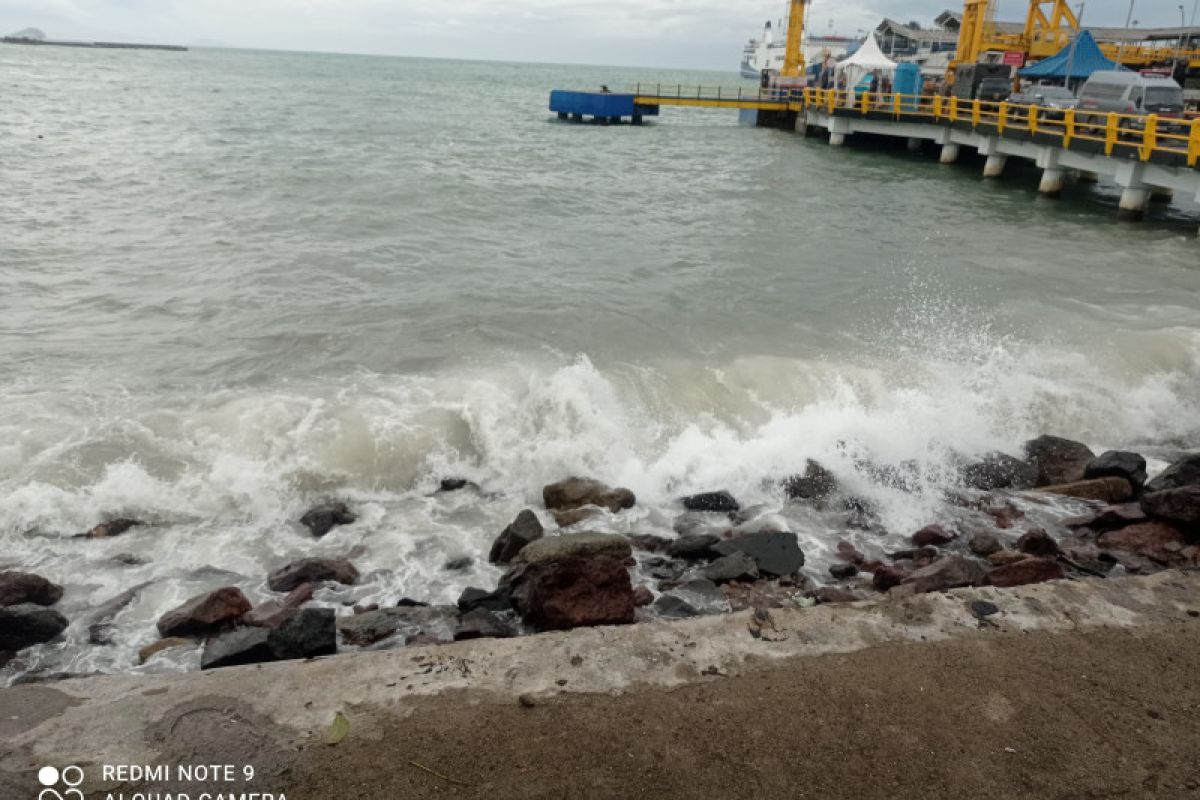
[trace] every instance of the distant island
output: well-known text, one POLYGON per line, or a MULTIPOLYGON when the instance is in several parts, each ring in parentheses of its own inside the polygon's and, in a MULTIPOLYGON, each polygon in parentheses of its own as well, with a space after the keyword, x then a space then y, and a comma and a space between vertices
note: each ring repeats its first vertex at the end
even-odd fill
POLYGON ((0 38, 0 43, 23 45, 56 46, 86 48, 126 49, 177 51, 188 51, 187 47, 172 45, 161 45, 126 43, 55 40, 48 39, 45 33, 41 29, 31 27, 0 38))

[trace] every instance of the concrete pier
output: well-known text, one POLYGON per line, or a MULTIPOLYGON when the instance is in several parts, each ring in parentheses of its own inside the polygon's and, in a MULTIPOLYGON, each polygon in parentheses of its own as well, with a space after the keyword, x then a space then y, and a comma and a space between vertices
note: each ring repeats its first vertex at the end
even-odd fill
POLYGON ((1007 163, 1007 156, 999 154, 988 155, 985 164, 983 174, 985 178, 1001 178, 1007 163))
POLYGON ((1119 214, 1123 219, 1134 220, 1143 220, 1150 198, 1150 190, 1146 186, 1125 188, 1122 193, 1119 204, 1119 214))
POLYGON ((960 155, 960 145, 953 143, 947 143, 942 146, 940 157, 940 163, 944 165, 951 165, 956 163, 960 155))
POLYGON ((1039 193, 1045 197, 1054 198, 1061 196, 1063 190, 1065 185, 1066 172, 1061 168, 1045 168, 1039 186, 1039 193))

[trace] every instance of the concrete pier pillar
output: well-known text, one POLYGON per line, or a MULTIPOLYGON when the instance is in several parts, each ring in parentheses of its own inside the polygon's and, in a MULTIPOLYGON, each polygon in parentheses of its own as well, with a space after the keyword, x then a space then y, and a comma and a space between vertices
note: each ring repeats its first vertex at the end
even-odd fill
POLYGON ((956 163, 960 154, 960 145, 953 143, 948 143, 943 145, 940 157, 940 163, 944 165, 948 165, 956 163))
POLYGON ((1133 220, 1141 220, 1144 216, 1150 197, 1150 191, 1148 187, 1128 187, 1123 190, 1120 200, 1119 209, 1119 216, 1124 219, 1133 220))
POLYGON ((1002 177, 1007 161, 1007 156, 996 154, 992 154, 987 157, 983 173, 985 178, 997 178, 1002 177))
POLYGON ((844 118, 836 117, 831 120, 829 131, 830 131, 830 142, 831 146, 839 147, 845 145, 847 138, 851 131, 850 122, 844 118))
POLYGON ((807 137, 809 132, 808 116, 806 111, 802 111, 797 113, 794 125, 794 130, 800 137, 807 137))
POLYGON ((1097 184, 1099 181, 1099 176, 1097 173, 1085 170, 1079 170, 1076 175, 1077 182, 1081 184, 1097 184))
POLYGON ((842 133, 830 133, 830 146, 840 147, 845 145, 846 139, 846 134, 842 133))
POLYGON ((1063 190, 1065 182, 1065 170, 1058 167, 1052 167, 1044 170, 1039 187, 1039 191, 1043 196, 1048 197, 1055 198, 1060 196, 1063 190))
POLYGON ((922 148, 923 144, 923 140, 913 137, 907 138, 907 151, 914 153, 919 152, 922 148))

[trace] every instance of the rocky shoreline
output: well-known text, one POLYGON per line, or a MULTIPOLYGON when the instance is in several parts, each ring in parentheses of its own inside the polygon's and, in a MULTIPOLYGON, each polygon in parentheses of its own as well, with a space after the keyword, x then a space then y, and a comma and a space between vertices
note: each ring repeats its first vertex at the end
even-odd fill
MULTIPOLYGON (((884 530, 870 502, 843 489, 833 473, 811 461, 803 474, 776 481, 782 502, 840 518, 847 536, 831 543, 837 562, 815 577, 796 533, 782 528, 776 507, 744 507, 730 492, 718 490, 679 499, 673 537, 604 532, 605 522, 638 506, 633 491, 577 476, 543 487, 541 509, 525 509, 493 541, 488 560, 504 572, 495 586, 465 588, 455 605, 431 605, 414 598, 387 607, 361 602, 343 610, 310 604, 323 585, 355 586, 361 578, 352 553, 345 558, 306 558, 280 565, 265 578, 274 598, 254 606, 240 587, 227 586, 194 597, 157 620, 158 640, 140 649, 140 664, 180 647, 200 651, 201 669, 324 656, 355 649, 401 647, 689 617, 755 608, 752 635, 770 637, 769 609, 907 596, 971 586, 1011 587, 1084 576, 1144 574, 1172 568, 1200 568, 1200 454, 1186 455, 1150 480, 1145 459, 1135 452, 1094 453, 1081 443, 1046 435, 1027 443, 1020 457, 1000 452, 960 465, 957 485, 945 491, 947 515, 906 536, 911 546, 890 552, 880 544, 897 532, 884 530), (1032 519, 1029 505, 1067 497, 1085 512, 1073 517, 1032 519), (552 519, 559 529, 548 531, 542 522, 552 519)), ((58 640, 71 623, 56 609, 64 589, 46 577, 21 571, 0 571, 0 666, 27 649, 58 640)), ((318 540, 357 518, 346 503, 332 503, 309 510, 299 521, 318 540)), ((112 619, 143 587, 138 586, 111 600, 89 617, 88 640, 95 647, 109 646, 115 632, 112 619)), ((877 482, 905 492, 918 477, 914 469, 861 465, 877 482)), ((112 539, 140 526, 139 520, 113 519, 80 536, 85 539, 112 539)), ((468 480, 442 480, 441 493, 474 491, 468 480)), ((472 566, 468 558, 445 564, 450 573, 472 566)), ((994 612, 981 603, 976 611, 982 620, 994 612)))

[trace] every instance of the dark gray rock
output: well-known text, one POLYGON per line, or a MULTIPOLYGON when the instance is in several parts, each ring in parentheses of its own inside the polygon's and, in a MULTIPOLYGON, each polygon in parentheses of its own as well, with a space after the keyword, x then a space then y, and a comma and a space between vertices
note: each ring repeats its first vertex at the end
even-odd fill
POLYGON ((688 602, 673 594, 663 594, 655 600, 651 607, 653 612, 661 617, 671 619, 680 619, 701 616, 701 612, 688 602))
POLYGON ((292 612, 277 626, 270 630, 268 641, 274 657, 280 660, 301 659, 337 654, 337 642, 336 614, 333 609, 323 608, 304 608, 292 612))
POLYGON ((753 581, 758 579, 759 573, 756 561, 745 552, 735 552, 716 560, 707 565, 702 572, 703 577, 717 584, 726 583, 732 581, 753 581))
POLYGON ((744 553, 754 560, 760 573, 778 577, 785 577, 797 573, 805 562, 804 555, 799 546, 796 534, 789 532, 760 532, 740 535, 732 539, 721 541, 713 547, 720 555, 730 555, 737 552, 744 553))
POLYGON ((440 481, 439 491, 443 493, 451 493, 460 491, 472 485, 470 481, 460 478, 445 478, 440 481))
POLYGON ((16 571, 2 571, 0 575, 0 607, 30 603, 43 606, 53 606, 63 597, 63 588, 36 574, 16 571))
POLYGON ((667 549, 667 554, 672 557, 689 561, 710 561, 720 557, 720 553, 714 548, 722 541, 717 535, 688 535, 671 542, 667 549))
POLYGON ((730 530, 729 514, 720 514, 690 511, 679 515, 674 521, 672 527, 676 534, 682 537, 710 535, 718 536, 730 530))
POLYGON ((334 527, 353 524, 357 519, 345 503, 338 502, 319 506, 312 508, 301 517, 300 522, 319 538, 328 534, 334 527))
POLYGON ((483 608, 477 608, 461 616, 455 628, 453 636, 455 641, 471 640, 485 638, 510 638, 516 635, 516 629, 505 620, 493 612, 483 608))
POLYGON ((1038 470, 1038 479, 1037 486, 1056 486, 1077 483, 1083 480, 1087 467, 1097 455, 1082 443, 1054 436, 1042 436, 1025 444, 1026 459, 1038 470))
POLYGON ((1039 557, 1053 557, 1059 555, 1061 551, 1056 540, 1044 531, 1039 529, 1034 529, 1021 536, 1017 544, 1017 548, 1020 552, 1039 557))
POLYGON ((854 578, 859 574, 859 568, 853 564, 837 564, 829 567, 829 572, 834 579, 841 580, 846 580, 854 578))
POLYGON ((136 527, 145 526, 144 522, 132 519, 115 519, 98 525, 86 533, 74 536, 78 539, 101 539, 112 538, 123 534, 136 527))
POLYGON ((1001 551, 1003 547, 995 536, 988 534, 978 534, 972 538, 968 544, 968 547, 973 554, 982 557, 986 557, 994 553, 1001 551))
POLYGON ((1162 519, 1188 526, 1200 526, 1200 484, 1144 494, 1141 501, 1143 510, 1151 517, 1162 519))
POLYGON ((450 572, 464 572, 470 570, 474 565, 474 558, 467 556, 448 560, 443 566, 444 570, 450 572))
POLYGON ((341 618, 337 621, 338 631, 346 642, 359 646, 368 646, 396 636, 409 637, 423 636, 435 641, 451 641, 459 610, 452 606, 385 608, 341 618))
POLYGON ((270 662, 277 659, 269 641, 272 632, 264 628, 248 627, 229 631, 210 639, 205 643, 201 656, 201 669, 205 670, 270 662))
POLYGON ((737 500, 727 491, 719 491, 699 494, 683 498, 682 502, 685 508, 690 511, 709 512, 718 512, 725 513, 738 511, 741 507, 737 500))
POLYGON ((517 517, 497 538, 493 543, 489 556, 490 563, 497 564, 510 564, 525 546, 544 537, 544 529, 533 510, 525 509, 517 517))
POLYGON ((1145 483, 1147 478, 1146 461, 1142 456, 1136 453, 1123 451, 1108 451, 1089 462, 1085 470, 1084 479, 1093 479, 1111 477, 1124 478, 1138 491, 1145 483))
POLYGON ((665 553, 673 541, 663 537, 647 534, 628 535, 628 538, 635 550, 650 553, 665 553))
POLYGON ((0 651, 19 651, 31 646, 52 641, 65 631, 69 624, 66 618, 55 610, 31 603, 0 607, 0 651))
POLYGON ((808 459, 805 474, 786 479, 783 484, 785 493, 789 499, 810 502, 818 506, 822 506, 838 491, 838 484, 836 476, 817 462, 808 459))
POLYGON ((359 572, 348 560, 332 558, 306 558, 289 564, 274 571, 268 577, 268 586, 274 592, 289 592, 304 584, 317 584, 325 582, 334 582, 347 585, 354 585, 359 580, 359 572))
POLYGON ((499 591, 490 591, 472 587, 464 590, 457 602, 457 606, 464 614, 477 609, 483 609, 495 612, 507 611, 512 609, 511 597, 505 592, 499 591))
POLYGON ((986 456, 981 460, 965 467, 962 472, 964 485, 982 491, 992 491, 1001 489, 1026 490, 1034 488, 1038 481, 1038 471, 1037 467, 1025 461, 1000 452, 994 452, 986 456))
POLYGON ((1200 453, 1195 453, 1187 456, 1174 463, 1158 476, 1146 484, 1146 492, 1158 492, 1168 490, 1200 485, 1200 453))
POLYGON ((117 631, 117 627, 110 623, 96 623, 88 626, 88 640, 90 644, 101 646, 109 646, 114 644, 117 631))

